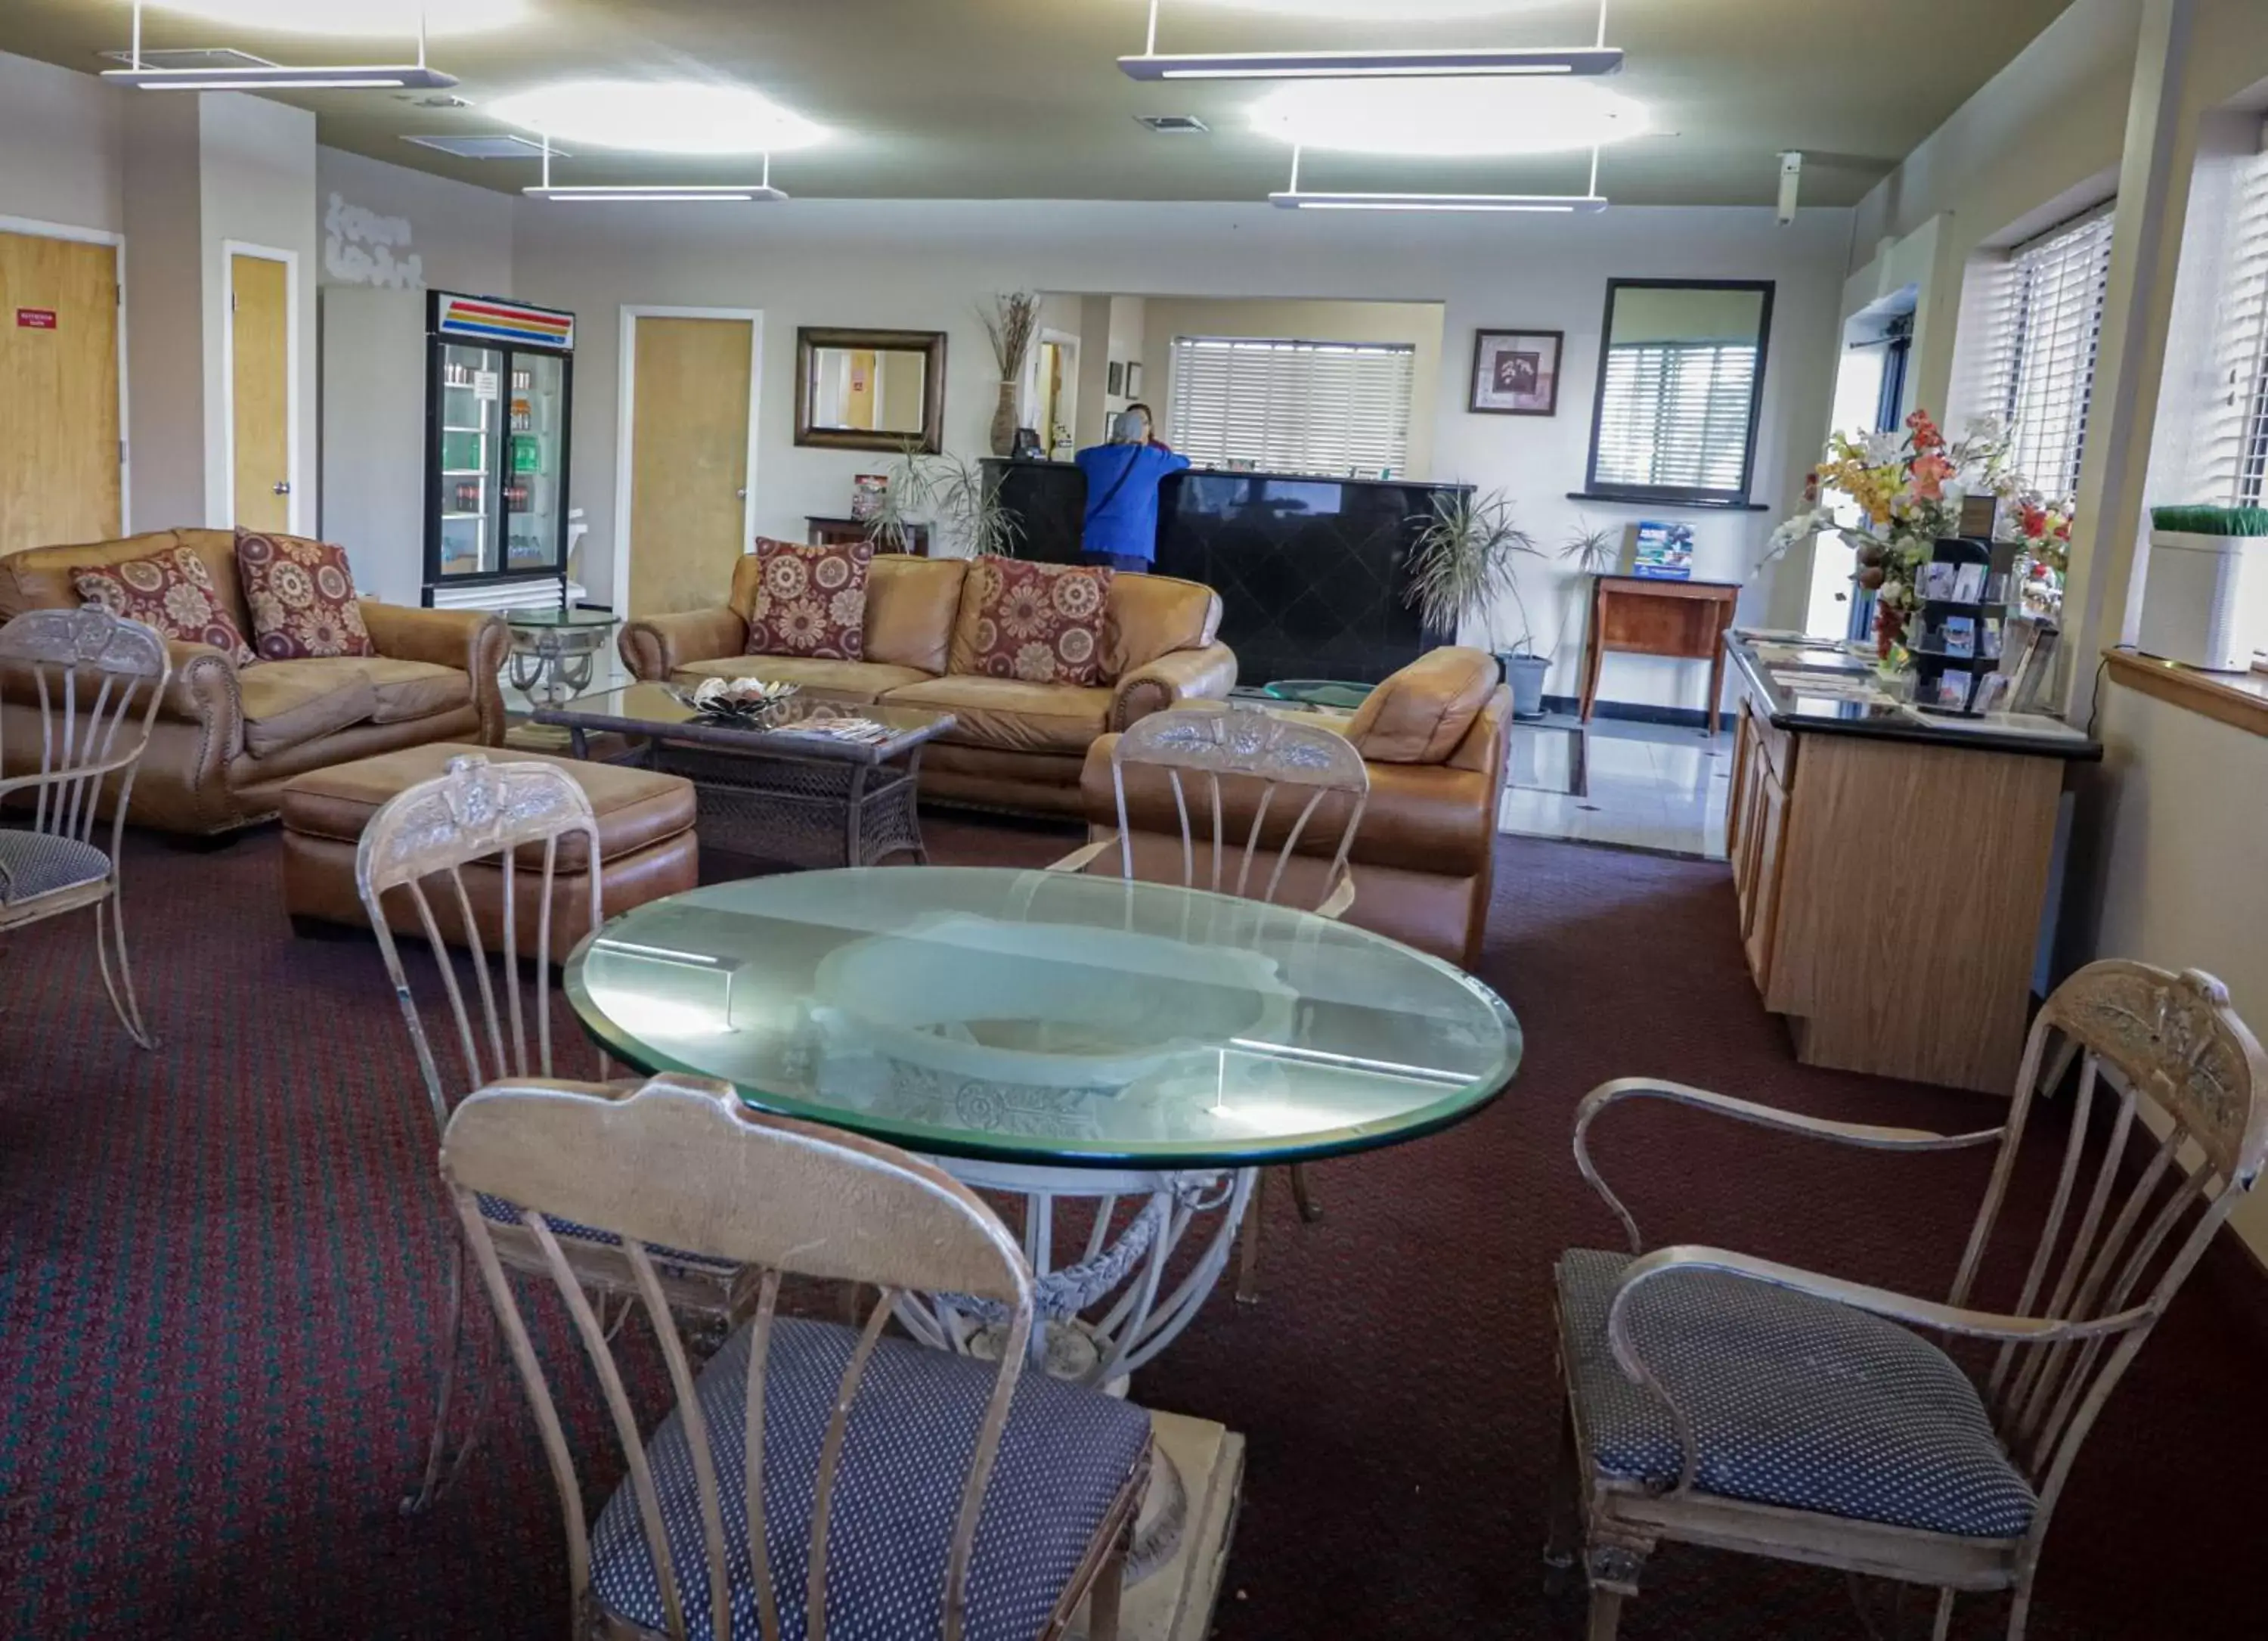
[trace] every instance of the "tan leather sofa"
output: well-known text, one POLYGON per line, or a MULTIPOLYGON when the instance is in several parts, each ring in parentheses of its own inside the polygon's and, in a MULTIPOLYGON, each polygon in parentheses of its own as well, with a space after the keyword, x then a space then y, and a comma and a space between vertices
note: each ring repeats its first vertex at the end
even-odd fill
MULTIPOLYGON (((1372 784, 1350 861, 1356 894, 1344 920, 1470 969, 1478 962, 1491 893, 1494 844, 1505 780, 1512 699, 1493 658, 1477 650, 1452 647, 1434 650, 1383 682, 1353 716, 1287 711, 1287 715, 1343 733, 1362 752, 1372 784)), ((1181 829, 1170 781, 1161 771, 1130 765, 1126 793, 1136 875, 1150 881, 1182 882, 1181 829)), ((1277 896, 1280 903, 1313 908, 1325 897, 1328 869, 1343 835, 1348 804, 1336 796, 1317 806, 1277 896)), ((1116 735, 1097 741, 1086 759, 1081 788, 1092 838, 1116 835, 1118 817, 1111 759, 1116 735)), ((1224 828, 1234 848, 1223 879, 1231 877, 1250 830, 1259 787, 1233 780, 1223 782, 1224 828)), ((1281 801, 1270 806, 1262 834, 1264 846, 1278 849, 1301 805, 1281 801)), ((1114 876, 1123 870, 1120 851, 1111 847, 1087 867, 1091 872, 1114 876)), ((1210 817, 1193 816, 1198 844, 1210 841, 1210 817)), ((1211 881, 1210 850, 1200 849, 1200 883, 1211 881)))
MULTIPOLYGON (((277 813, 284 784, 303 772, 434 741, 500 743, 505 722, 497 680, 510 638, 500 617, 482 612, 429 610, 363 600, 360 607, 377 654, 371 657, 260 662, 242 668, 210 646, 176 641, 170 646, 174 670, 131 795, 130 820, 177 833, 213 836, 264 820, 277 813)), ((122 562, 182 544, 198 553, 242 632, 252 632, 235 566, 233 531, 201 529, 158 530, 117 541, 27 549, 0 558, 0 621, 33 608, 77 608, 82 602, 70 579, 72 567, 122 562)), ((37 758, 36 705, 4 700, 9 772, 24 758, 37 758)))
POLYGON ((634 676, 656 682, 747 676, 785 681, 864 702, 925 706, 954 713, 957 727, 925 751, 920 779, 924 796, 1015 811, 1079 816, 1081 770, 1095 739, 1182 700, 1226 697, 1236 680, 1235 656, 1215 639, 1222 610, 1218 595, 1200 583, 1125 573, 1114 577, 1104 637, 1105 684, 1091 688, 993 678, 968 671, 979 612, 962 598, 968 560, 878 554, 870 570, 864 633, 865 661, 852 662, 742 654, 760 560, 750 555, 740 560, 726 607, 630 622, 618 639, 621 655, 634 676))

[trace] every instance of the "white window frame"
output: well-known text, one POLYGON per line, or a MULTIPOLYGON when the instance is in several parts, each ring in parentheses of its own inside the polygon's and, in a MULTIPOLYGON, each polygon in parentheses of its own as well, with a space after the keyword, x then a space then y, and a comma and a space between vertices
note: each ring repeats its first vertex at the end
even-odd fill
POLYGON ((1415 403, 1417 349, 1415 344, 1294 338, 1179 335, 1171 340, 1167 432, 1178 450, 1198 466, 1229 467, 1248 463, 1256 470, 1342 477, 1407 474, 1415 403), (1208 418, 1216 426, 1195 427, 1189 397, 1199 352, 1226 355, 1232 373, 1248 352, 1245 380, 1225 407, 1208 418), (1303 367, 1314 378, 1326 362, 1351 361, 1351 368, 1338 423, 1306 419, 1304 408, 1317 401, 1302 391, 1297 379, 1303 367), (1384 395, 1384 424, 1373 425, 1359 400, 1384 395))

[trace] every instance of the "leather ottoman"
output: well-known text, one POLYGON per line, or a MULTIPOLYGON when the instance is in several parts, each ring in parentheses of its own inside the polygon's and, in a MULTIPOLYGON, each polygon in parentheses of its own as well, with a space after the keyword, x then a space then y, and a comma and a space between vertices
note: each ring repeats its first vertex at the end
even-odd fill
MULTIPOLYGON (((285 906, 296 929, 309 934, 323 924, 368 928, 355 871, 362 831, 383 803, 410 787, 443 774, 453 757, 480 753, 496 763, 543 762, 563 768, 583 789, 594 809, 600 842, 601 910, 608 917, 697 885, 698 862, 695 787, 681 777, 609 765, 467 744, 436 743, 309 772, 291 781, 282 792, 285 906)), ((550 957, 563 962, 589 929, 591 879, 586 845, 578 832, 561 839, 554 882, 550 957)), ((484 950, 500 950, 503 875, 497 863, 482 861, 466 869, 463 878, 484 950)), ((541 848, 532 859, 523 851, 515 877, 518 950, 533 955, 540 935, 541 848)), ((428 890, 427 898, 445 940, 465 944, 453 896, 428 890)), ((406 889, 388 897, 387 920, 399 935, 423 935, 415 906, 406 889)))

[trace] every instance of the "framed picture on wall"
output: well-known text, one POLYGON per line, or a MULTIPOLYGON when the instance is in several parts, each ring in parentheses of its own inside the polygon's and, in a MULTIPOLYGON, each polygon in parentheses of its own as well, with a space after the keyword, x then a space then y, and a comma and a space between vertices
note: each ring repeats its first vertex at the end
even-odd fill
POLYGON ((1143 370, 1140 362, 1129 360, 1125 366, 1125 397, 1138 398, 1142 392, 1143 370))
POLYGON ((1469 410, 1473 413, 1551 417, 1556 415, 1564 331, 1479 330, 1476 335, 1469 410))
POLYGON ((1123 396, 1125 366, 1123 361, 1112 360, 1108 365, 1107 393, 1112 396, 1123 396))

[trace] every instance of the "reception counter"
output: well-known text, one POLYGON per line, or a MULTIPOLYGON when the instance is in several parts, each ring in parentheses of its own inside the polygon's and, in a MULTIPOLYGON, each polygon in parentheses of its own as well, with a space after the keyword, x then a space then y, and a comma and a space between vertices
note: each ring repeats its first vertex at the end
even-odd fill
POLYGON ((2053 718, 2002 713, 1975 720, 1938 717, 1900 704, 1842 699, 1837 686, 1867 678, 1867 666, 1826 647, 1795 654, 1734 634, 1726 642, 1741 698, 1728 835, 1742 947, 1767 1009, 1787 1017, 1800 1061, 2008 1097, 2019 1068, 2069 765, 2101 758, 2100 744, 2053 718))
MULTIPOLYGON (((1421 520, 1432 514, 1436 497, 1466 488, 1408 482, 1193 469, 1167 478, 1160 487, 1156 571, 1211 585, 1224 600, 1220 639, 1237 653, 1243 684, 1316 677, 1375 683, 1449 637, 1428 632, 1406 600, 1406 561, 1421 520)), ((1079 557, 1086 501, 1086 479, 1075 464, 987 460, 986 477, 1024 527, 1020 555, 1047 562, 1073 562, 1079 557)))

